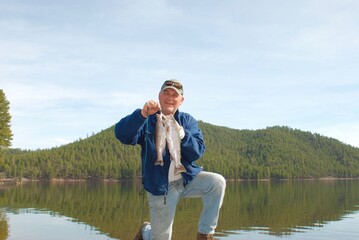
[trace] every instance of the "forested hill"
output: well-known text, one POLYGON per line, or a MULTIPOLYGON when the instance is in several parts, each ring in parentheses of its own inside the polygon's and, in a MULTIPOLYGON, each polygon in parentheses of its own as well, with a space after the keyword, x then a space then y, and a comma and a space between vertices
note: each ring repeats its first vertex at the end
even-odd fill
MULTIPOLYGON (((203 132, 207 150, 202 158, 198 162, 204 169, 221 173, 227 178, 255 179, 264 178, 308 178, 331 177, 359 177, 359 149, 342 143, 337 140, 312 133, 286 127, 277 126, 259 130, 238 130, 216 126, 200 121, 199 125, 203 132)), ((43 178, 111 178, 115 179, 134 178, 140 175, 140 148, 121 144, 114 136, 114 126, 85 139, 81 139, 73 143, 51 149, 32 151, 11 150, 5 154, 5 160, 0 165, 0 172, 7 177, 22 177, 34 179, 43 178)))

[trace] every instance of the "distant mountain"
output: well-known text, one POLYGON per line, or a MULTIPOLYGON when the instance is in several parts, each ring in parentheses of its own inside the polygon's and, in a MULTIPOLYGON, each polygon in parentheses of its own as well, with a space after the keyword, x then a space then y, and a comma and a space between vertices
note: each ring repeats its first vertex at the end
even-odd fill
MULTIPOLYGON (((249 179, 258 179, 269 178, 284 179, 332 177, 359 177, 359 149, 343 143, 335 139, 287 127, 276 126, 258 130, 238 130, 213 125, 200 121, 199 125, 203 132, 206 148, 203 158, 196 162, 207 170, 222 173, 226 178, 249 179)), ((9 178, 22 177, 33 179, 46 178, 70 178, 74 179, 93 178, 102 178, 123 179, 134 178, 140 176, 140 147, 123 145, 114 137, 114 126, 84 139, 80 139, 70 144, 50 149, 31 151, 26 151, 11 149, 5 153, 5 160, 0 163, 0 174, 9 178)))

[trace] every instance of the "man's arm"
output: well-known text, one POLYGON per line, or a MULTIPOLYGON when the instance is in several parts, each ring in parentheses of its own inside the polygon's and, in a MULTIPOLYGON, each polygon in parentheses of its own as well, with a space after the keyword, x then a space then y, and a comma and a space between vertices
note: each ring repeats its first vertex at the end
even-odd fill
POLYGON ((115 130, 114 130, 116 138, 122 143, 125 144, 137 145, 140 135, 140 132, 145 122, 145 118, 141 114, 141 109, 136 109, 133 113, 121 119, 115 126, 115 130))

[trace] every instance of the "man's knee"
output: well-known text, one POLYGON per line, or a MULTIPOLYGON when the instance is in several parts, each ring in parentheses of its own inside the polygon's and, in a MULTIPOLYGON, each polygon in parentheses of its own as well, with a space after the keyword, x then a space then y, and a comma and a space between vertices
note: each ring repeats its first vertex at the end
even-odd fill
POLYGON ((215 182, 214 182, 217 187, 221 189, 225 190, 226 186, 226 180, 222 175, 218 174, 216 174, 216 178, 215 182))

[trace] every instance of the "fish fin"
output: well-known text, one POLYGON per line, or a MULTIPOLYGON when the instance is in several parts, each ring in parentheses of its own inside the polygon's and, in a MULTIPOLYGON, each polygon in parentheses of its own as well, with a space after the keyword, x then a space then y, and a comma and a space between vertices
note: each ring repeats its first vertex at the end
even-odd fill
POLYGON ((180 163, 177 165, 177 163, 174 170, 174 174, 177 175, 181 173, 182 172, 186 172, 186 170, 184 166, 180 163))
POLYGON ((163 166, 164 164, 163 160, 159 159, 158 158, 155 162, 155 165, 158 165, 163 166))

